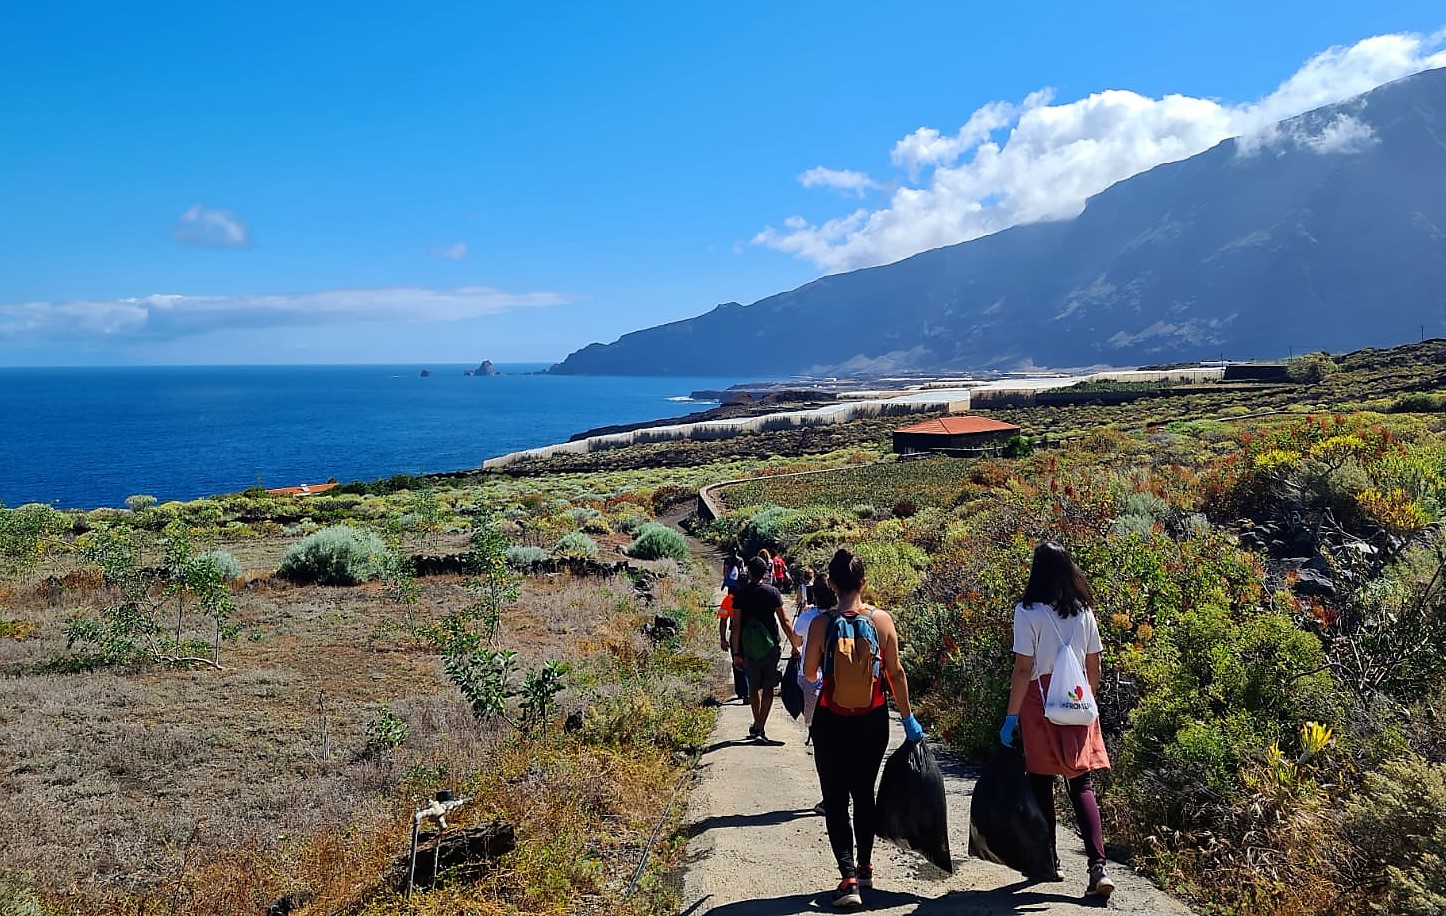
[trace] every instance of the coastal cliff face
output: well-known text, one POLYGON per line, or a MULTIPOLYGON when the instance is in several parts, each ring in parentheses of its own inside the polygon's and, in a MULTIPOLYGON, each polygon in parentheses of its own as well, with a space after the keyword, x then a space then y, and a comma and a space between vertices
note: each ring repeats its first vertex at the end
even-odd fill
POLYGON ((1261 136, 1224 142, 1204 153, 1139 174, 1093 197, 1078 218, 1018 226, 985 238, 926 252, 893 264, 831 276, 748 305, 726 303, 699 317, 629 333, 613 343, 585 346, 549 371, 561 374, 721 375, 1138 364, 1199 358, 1273 356, 1313 349, 1345 350, 1439 334, 1446 328, 1446 71, 1434 69, 1283 122, 1261 136))

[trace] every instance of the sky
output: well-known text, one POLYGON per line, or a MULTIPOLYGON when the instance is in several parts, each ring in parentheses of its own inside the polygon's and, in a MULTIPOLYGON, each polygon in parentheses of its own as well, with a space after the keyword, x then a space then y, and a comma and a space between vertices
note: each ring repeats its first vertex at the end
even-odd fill
POLYGON ((813 2, 547 2, 96 4, 60 1, 7 7, 0 43, 0 365, 553 362, 585 344, 705 312, 719 302, 751 302, 834 272, 880 264, 1024 222, 1075 216, 1091 193, 1155 165, 1196 154, 1228 137, 1261 135, 1277 120, 1446 62, 1446 13, 1439 4, 1401 0, 1191 4, 1040 2, 1026 4, 813 2))

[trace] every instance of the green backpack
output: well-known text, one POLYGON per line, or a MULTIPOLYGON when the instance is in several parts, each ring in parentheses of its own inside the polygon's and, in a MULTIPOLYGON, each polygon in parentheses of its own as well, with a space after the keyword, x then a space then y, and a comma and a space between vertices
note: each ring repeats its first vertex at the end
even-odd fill
POLYGON ((740 638, 742 653, 748 659, 763 659, 779 648, 779 642, 775 630, 756 617, 748 617, 744 623, 740 638))

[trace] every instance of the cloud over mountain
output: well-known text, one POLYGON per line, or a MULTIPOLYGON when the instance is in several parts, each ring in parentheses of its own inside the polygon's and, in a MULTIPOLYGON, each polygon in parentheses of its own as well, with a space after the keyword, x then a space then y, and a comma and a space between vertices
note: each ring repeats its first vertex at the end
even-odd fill
POLYGON ((1394 79, 1446 65, 1446 30, 1429 36, 1415 33, 1381 35, 1316 54, 1270 94, 1255 102, 1235 104, 1174 94, 1154 99, 1126 90, 1107 90, 1055 105, 1050 89, 1033 93, 1018 104, 997 100, 979 108, 953 134, 923 126, 894 144, 890 161, 904 173, 890 184, 850 170, 817 168, 804 173, 805 186, 844 187, 820 176, 860 176, 847 188, 857 193, 882 186, 894 188, 884 206, 861 209, 816 223, 795 215, 756 234, 754 243, 801 257, 831 272, 892 262, 921 251, 984 236, 1017 224, 1079 215, 1087 198, 1122 180, 1164 163, 1187 159, 1230 137, 1243 137, 1242 150, 1257 151, 1285 140, 1322 153, 1359 149, 1373 142, 1361 122, 1343 116, 1310 135, 1285 138, 1271 135, 1273 125, 1285 118, 1360 94, 1394 79))

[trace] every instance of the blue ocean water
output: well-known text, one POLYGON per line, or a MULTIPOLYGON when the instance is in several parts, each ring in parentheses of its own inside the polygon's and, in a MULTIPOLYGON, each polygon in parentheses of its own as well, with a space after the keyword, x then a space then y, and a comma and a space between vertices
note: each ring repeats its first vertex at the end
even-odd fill
POLYGON ((433 365, 431 377, 420 377, 421 366, 301 366, 0 369, 0 500, 8 506, 41 501, 65 508, 120 506, 128 495, 147 492, 161 500, 196 498, 261 485, 275 487, 337 480, 372 479, 398 473, 428 473, 478 467, 487 457, 557 442, 591 427, 677 416, 708 406, 680 399, 695 390, 724 388, 737 379, 552 376, 525 374, 545 366, 501 364, 498 377, 465 377, 465 366, 433 365))

